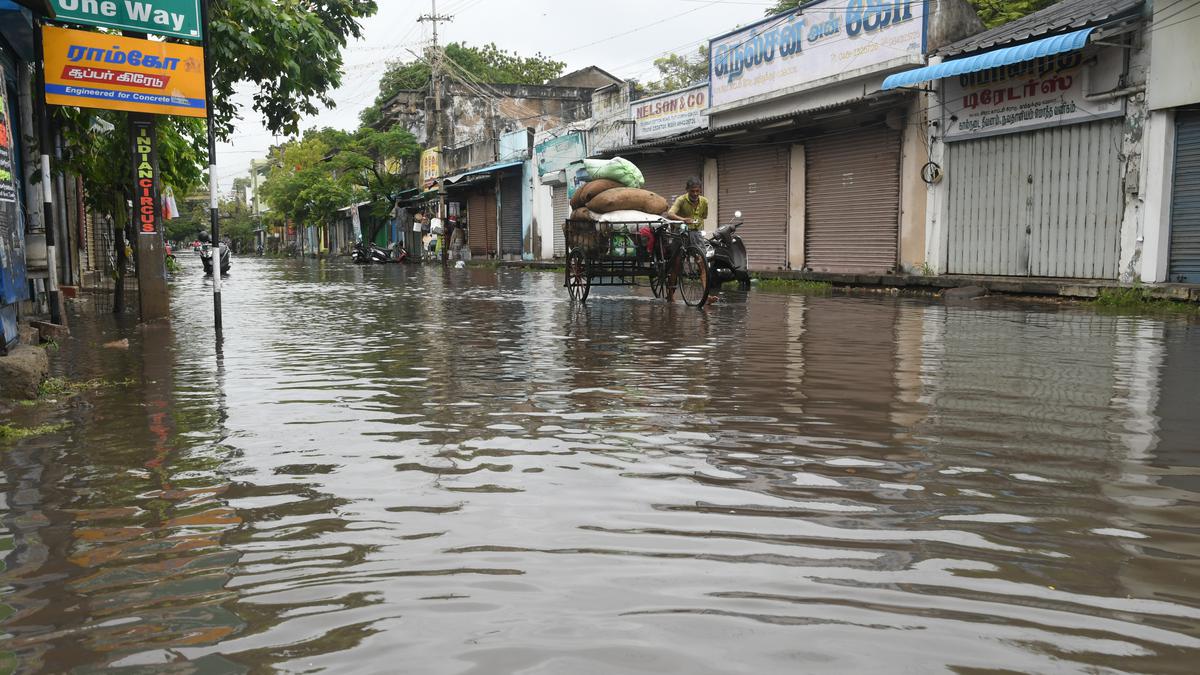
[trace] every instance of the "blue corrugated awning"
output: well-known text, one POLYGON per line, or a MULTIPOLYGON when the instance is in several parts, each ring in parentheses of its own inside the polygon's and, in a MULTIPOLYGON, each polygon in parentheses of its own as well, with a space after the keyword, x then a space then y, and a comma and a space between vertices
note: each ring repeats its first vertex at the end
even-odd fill
POLYGON ((477 169, 472 170, 448 177, 442 181, 446 184, 453 184, 469 176, 479 174, 486 173, 522 165, 524 161, 512 161, 510 162, 504 162, 477 169))
POLYGON ((1083 47, 1095 27, 1046 38, 1022 45, 999 49, 968 57, 894 74, 886 78, 881 89, 886 90, 1022 62, 1045 56, 1077 50, 1083 47))

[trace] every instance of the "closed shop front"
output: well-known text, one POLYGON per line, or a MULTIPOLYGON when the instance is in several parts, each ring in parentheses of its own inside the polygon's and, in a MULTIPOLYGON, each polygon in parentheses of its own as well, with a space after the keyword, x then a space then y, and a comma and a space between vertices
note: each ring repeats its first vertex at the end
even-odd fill
POLYGON ((478 188, 469 194, 467 201, 468 231, 468 244, 473 257, 488 257, 494 255, 497 250, 497 203, 495 193, 489 188, 478 188))
POLYGON ((805 141, 805 267, 815 271, 842 272, 887 272, 897 267, 900 211, 900 133, 881 124, 849 132, 833 134, 805 141))
POLYGON ((644 188, 657 193, 670 201, 686 192, 685 186, 688 179, 694 177, 702 177, 703 167, 703 159, 699 152, 692 150, 671 150, 660 153, 628 157, 640 168, 646 182, 644 188))
POLYGON ((1123 198, 1120 154, 1123 119, 1105 120, 948 143, 946 186, 949 193, 947 272, 958 274, 1015 275, 1116 279, 1123 198))
POLYGON ((554 220, 552 229, 553 239, 553 254, 555 258, 563 258, 566 254, 565 235, 563 229, 563 224, 570 216, 570 204, 567 186, 554 186, 552 197, 552 211, 554 220))
POLYGON ((518 172, 505 172, 500 179, 500 252, 504 255, 513 255, 520 256, 522 252, 522 175, 518 172))
POLYGON ((730 149, 718 154, 718 218, 721 223, 726 223, 733 219, 735 211, 741 211, 745 223, 738 232, 746 245, 750 269, 771 270, 786 267, 788 256, 789 177, 790 150, 787 144, 773 144, 730 149))
POLYGON ((1200 111, 1178 111, 1176 119, 1176 138, 1170 221, 1170 253, 1168 281, 1200 284, 1200 111))

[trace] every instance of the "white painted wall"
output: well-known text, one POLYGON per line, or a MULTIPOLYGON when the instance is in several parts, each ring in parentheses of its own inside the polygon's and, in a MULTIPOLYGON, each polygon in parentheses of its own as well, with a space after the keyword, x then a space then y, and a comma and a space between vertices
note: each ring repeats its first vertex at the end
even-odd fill
POLYGON ((1158 282, 1167 280, 1169 258, 1170 216, 1175 148, 1175 115, 1173 109, 1150 112, 1144 129, 1143 144, 1147 151, 1143 153, 1142 184, 1140 188, 1143 205, 1140 229, 1130 233, 1122 231, 1122 256, 1121 261, 1122 281, 1132 281, 1139 278, 1145 282, 1158 282))
POLYGON ((789 188, 788 251, 787 260, 790 269, 799 270, 803 268, 805 255, 806 195, 806 163, 805 146, 801 144, 792 144, 790 155, 789 188))
POLYGON ((709 203, 709 214, 704 224, 704 230, 711 233, 715 231, 719 225, 718 196, 719 192, 717 159, 713 156, 704 160, 703 174, 701 178, 703 182, 705 196, 709 203))
POLYGON ((1200 103, 1200 48, 1196 47, 1200 35, 1200 5, 1193 0, 1154 0, 1151 28, 1152 43, 1150 49, 1153 65, 1148 85, 1149 107, 1156 110, 1172 107, 1200 103))

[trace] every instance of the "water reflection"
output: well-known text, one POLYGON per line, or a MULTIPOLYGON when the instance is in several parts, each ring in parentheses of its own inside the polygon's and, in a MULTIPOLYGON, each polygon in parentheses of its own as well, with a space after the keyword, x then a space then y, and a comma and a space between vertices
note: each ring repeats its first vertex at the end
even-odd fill
POLYGON ((139 330, 96 316, 77 322, 85 335, 70 345, 85 376, 138 377, 128 386, 102 390, 73 408, 70 432, 25 443, 4 455, 9 537, 6 644, 22 670, 57 672, 115 666, 200 672, 251 670, 467 672, 752 672, 1011 669, 1187 672, 1200 654, 1195 441, 1200 338, 1191 324, 1006 305, 953 307, 912 300, 729 293, 705 312, 665 304, 628 289, 604 289, 585 308, 571 305, 554 274, 246 260, 226 287, 226 340, 222 370, 214 373, 208 289, 197 273, 177 281, 173 329, 139 330), (116 334, 132 337, 129 353, 89 350, 116 334))

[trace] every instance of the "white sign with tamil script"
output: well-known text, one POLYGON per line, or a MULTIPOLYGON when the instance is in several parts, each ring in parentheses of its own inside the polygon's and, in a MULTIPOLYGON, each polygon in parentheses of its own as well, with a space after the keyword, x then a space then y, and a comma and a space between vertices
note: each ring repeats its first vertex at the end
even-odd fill
POLYGON ((1124 98, 1090 101, 1086 98, 1085 83, 1116 82, 1120 66, 1111 59, 1101 59, 1094 65, 1087 65, 1083 52, 1075 51, 944 79, 945 141, 970 139, 1031 129, 1085 122, 1124 114, 1124 98), (1085 68, 1093 69, 1085 76, 1085 68))
POLYGON ((635 122, 635 141, 639 141, 670 136, 708 127, 708 84, 703 84, 630 103, 630 116, 635 122))
POLYGON ((907 64, 924 65, 926 14, 924 0, 827 0, 762 20, 750 26, 710 40, 710 106, 715 109, 751 99, 766 99, 789 94, 840 78, 847 79, 907 64))

